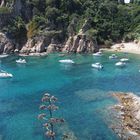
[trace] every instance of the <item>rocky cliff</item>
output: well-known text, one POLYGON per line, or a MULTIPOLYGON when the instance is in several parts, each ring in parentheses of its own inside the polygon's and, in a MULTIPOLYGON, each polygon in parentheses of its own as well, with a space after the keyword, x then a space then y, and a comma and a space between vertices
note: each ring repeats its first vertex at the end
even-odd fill
POLYGON ((35 53, 41 53, 45 51, 45 39, 42 35, 42 37, 36 37, 28 40, 25 45, 24 45, 20 51, 20 53, 26 53, 24 54, 35 53))
MULTIPOLYGON (((28 37, 27 42, 23 44, 24 43, 19 44, 21 43, 16 42, 17 38, 11 38, 14 40, 12 41, 6 37, 7 36, 2 33, 1 32, 0 42, 2 42, 1 49, 1 53, 11 53, 15 51, 13 50, 18 48, 19 53, 25 54, 36 53, 48 52, 47 53, 59 52, 74 53, 92 53, 96 51, 98 51, 98 47, 94 37, 90 37, 86 32, 90 29, 90 21, 86 20, 81 28, 77 34, 76 28, 78 21, 78 19, 74 18, 69 25, 67 29, 68 33, 67 36, 60 28, 60 31, 56 30, 51 24, 42 26, 42 28, 38 29, 38 30, 37 34, 31 37, 28 37), (16 47, 14 48, 14 47, 13 43, 13 41, 16 47), (66 35, 68 39, 66 41, 66 35)), ((11 13, 6 13, 6 15, 0 14, 0 27, 2 28, 5 23, 9 23, 8 21, 15 19, 15 17, 19 16, 23 18, 25 22, 27 21, 26 27, 27 26, 29 22, 28 21, 32 19, 33 9, 33 5, 29 2, 19 0, 15 0, 13 4, 11 10, 12 8, 11 13)), ((16 25, 19 25, 23 22, 20 22, 16 25)), ((34 28, 33 24, 31 28, 34 28)), ((28 33, 28 28, 27 31, 28 33)))
POLYGON ((13 42, 9 39, 8 39, 6 35, 2 33, 0 33, 0 54, 4 53, 8 54, 14 52, 15 48, 15 46, 13 42))
MULTIPOLYGON (((89 37, 86 33, 86 32, 90 27, 89 22, 86 20, 82 27, 79 31, 78 34, 74 35, 76 33, 71 32, 70 34, 69 32, 69 36, 68 40, 64 44, 64 46, 62 42, 62 44, 57 43, 56 39, 54 39, 56 35, 56 33, 54 34, 53 32, 53 36, 51 33, 49 36, 44 36, 38 37, 38 36, 28 40, 26 44, 23 47, 20 52, 23 53, 27 53, 25 54, 32 53, 41 53, 45 51, 48 53, 59 52, 74 53, 92 53, 98 51, 98 46, 95 40, 94 39, 89 37)), ((73 30, 74 32, 74 29, 73 30)))
POLYGON ((69 37, 62 51, 65 52, 71 53, 69 52, 78 53, 92 53, 96 51, 98 51, 98 47, 95 41, 89 38, 88 37, 87 35, 83 34, 77 34, 79 35, 71 36, 69 37))
MULTIPOLYGON (((86 32, 88 29, 89 28, 88 21, 85 21, 85 22, 82 27, 76 35, 74 33, 70 33, 68 38, 66 42, 64 43, 62 42, 61 44, 57 41, 60 36, 61 36, 61 32, 57 32, 59 33, 52 31, 47 32, 46 31, 47 35, 43 35, 43 33, 34 37, 28 39, 26 43, 22 46, 17 48, 17 47, 14 48, 14 46, 11 40, 6 37, 7 36, 2 33, 1 32, 0 42, 2 42, 1 49, 1 54, 2 52, 6 53, 10 53, 14 52, 14 49, 22 48, 18 51, 23 54, 37 53, 41 53, 45 52, 50 53, 57 52, 76 53, 92 53, 98 51, 98 46, 95 40, 87 35, 86 32)), ((18 46, 16 44, 15 42, 15 46, 18 46)))
POLYGON ((89 21, 86 20, 81 29, 79 30, 78 34, 75 35, 71 33, 62 51, 65 52, 71 53, 69 52, 78 53, 92 53, 98 51, 98 49, 99 49, 97 44, 95 40, 87 35, 86 32, 90 27, 89 21))

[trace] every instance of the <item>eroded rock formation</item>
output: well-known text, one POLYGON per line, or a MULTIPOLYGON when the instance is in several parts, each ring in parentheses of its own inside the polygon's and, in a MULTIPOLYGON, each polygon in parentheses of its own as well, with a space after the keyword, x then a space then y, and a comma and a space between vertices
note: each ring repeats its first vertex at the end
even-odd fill
POLYGON ((14 52, 15 47, 14 46, 13 42, 9 39, 8 39, 6 35, 2 33, 0 33, 0 54, 4 53, 8 54, 14 52))
POLYGON ((70 35, 62 51, 64 52, 68 52, 68 53, 72 52, 77 53, 92 53, 98 51, 98 47, 96 41, 92 38, 89 37, 86 33, 86 32, 90 27, 89 21, 86 20, 81 29, 80 29, 78 34, 76 35, 70 35))
POLYGON ((30 39, 28 39, 27 43, 24 45, 20 51, 20 53, 27 53, 25 54, 34 53, 41 53, 45 51, 46 43, 45 37, 41 36, 42 37, 37 37, 30 39))

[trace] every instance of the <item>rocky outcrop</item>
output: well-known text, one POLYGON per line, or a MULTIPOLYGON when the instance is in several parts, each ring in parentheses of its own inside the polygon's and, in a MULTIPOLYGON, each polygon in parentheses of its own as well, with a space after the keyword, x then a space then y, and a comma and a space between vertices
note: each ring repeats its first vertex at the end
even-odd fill
POLYGON ((120 138, 120 139, 125 140, 139 140, 140 138, 140 105, 140 97, 132 93, 114 93, 113 95, 119 102, 119 104, 118 104, 113 107, 113 111, 112 114, 114 114, 114 118, 116 118, 116 121, 113 122, 116 123, 112 125, 112 128, 120 138), (115 112, 115 114, 113 113, 115 112))
POLYGON ((0 0, 0 7, 3 7, 5 5, 5 1, 4 0, 0 0))
POLYGON ((72 52, 77 53, 92 53, 98 51, 98 47, 96 41, 90 38, 86 33, 86 32, 90 27, 89 21, 86 20, 81 29, 80 29, 78 34, 76 35, 70 35, 62 51, 64 52, 68 52, 68 53, 72 52))
POLYGON ((42 36, 40 37, 35 37, 31 39, 28 39, 27 43, 24 45, 20 51, 20 53, 26 53, 24 54, 35 53, 41 53, 45 51, 46 44, 45 39, 46 38, 42 36))
POLYGON ((48 46, 47 51, 47 53, 60 52, 61 50, 61 43, 60 45, 58 44, 52 44, 52 43, 48 46))
POLYGON ((0 34, 0 54, 4 53, 8 54, 13 53, 15 48, 13 42, 9 39, 7 38, 5 34, 1 33, 0 34))
POLYGON ((39 53, 48 52, 46 53, 60 52, 62 49, 62 44, 59 43, 59 40, 61 40, 61 35, 62 35, 61 31, 49 30, 45 28, 45 29, 34 37, 27 40, 26 44, 24 45, 20 51, 20 53, 24 54, 39 53))
POLYGON ((79 33, 78 35, 72 36, 70 36, 65 45, 62 51, 64 52, 68 52, 68 53, 72 52, 77 53, 91 53, 95 51, 96 51, 97 46, 95 41, 94 41, 90 39, 84 34, 80 35, 79 33))

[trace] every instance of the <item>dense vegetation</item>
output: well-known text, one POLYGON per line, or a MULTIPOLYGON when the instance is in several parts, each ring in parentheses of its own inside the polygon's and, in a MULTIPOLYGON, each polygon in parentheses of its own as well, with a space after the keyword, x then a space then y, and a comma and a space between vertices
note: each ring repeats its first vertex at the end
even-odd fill
MULTIPOLYGON (((13 23, 6 26, 5 31, 9 30, 12 36, 19 37, 22 33, 24 37, 31 38, 37 34, 46 33, 43 31, 60 31, 64 40, 67 37, 69 32, 70 32, 72 27, 74 33, 78 32, 85 20, 88 20, 90 24, 89 29, 86 33, 95 38, 96 38, 98 43, 103 44, 112 44, 110 43, 123 40, 128 41, 133 40, 140 37, 140 0, 131 0, 131 3, 125 5, 123 0, 109 0, 27 0, 26 3, 32 12, 30 20, 26 18, 23 11, 18 17, 13 20, 13 23)), ((25 0, 21 0, 23 4, 25 4, 25 0)))

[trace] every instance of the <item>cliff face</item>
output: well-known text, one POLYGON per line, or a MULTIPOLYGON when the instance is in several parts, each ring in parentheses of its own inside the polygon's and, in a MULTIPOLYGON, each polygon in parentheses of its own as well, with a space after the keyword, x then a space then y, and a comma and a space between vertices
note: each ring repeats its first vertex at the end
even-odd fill
POLYGON ((32 7, 30 3, 29 5, 26 1, 16 0, 15 0, 11 3, 10 1, 9 3, 4 0, 0 1, 0 7, 8 7, 6 8, 10 10, 5 13, 0 13, 0 28, 1 28, 8 23, 14 19, 18 16, 22 16, 20 17, 24 18, 25 21, 29 21, 32 17, 32 7))
POLYGON ((97 44, 92 40, 87 37, 87 35, 83 34, 77 34, 79 35, 71 36, 69 37, 62 51, 65 52, 71 53, 69 52, 78 53, 90 53, 94 52, 98 50, 97 44))
MULTIPOLYGON (((90 29, 90 22, 86 20, 83 25, 82 27, 76 35, 76 26, 78 21, 79 20, 75 19, 73 20, 72 20, 68 28, 67 27, 68 33, 68 38, 66 42, 62 41, 59 41, 62 39, 59 38, 66 38, 61 34, 63 34, 60 30, 60 32, 55 30, 52 28, 48 28, 52 26, 52 25, 47 26, 39 33, 31 38, 28 39, 26 43, 22 46, 22 45, 15 42, 16 49, 19 49, 19 52, 25 54, 33 53, 37 53, 48 52, 46 53, 58 52, 77 53, 91 53, 97 51, 98 51, 98 47, 96 41, 88 35, 87 36, 86 31, 90 29)), ((13 21, 14 18, 18 16, 22 17, 24 19, 25 23, 32 19, 33 10, 33 6, 32 8, 31 3, 25 2, 27 1, 15 0, 13 4, 12 5, 11 12, 9 13, 4 14, 0 14, 0 26, 1 28, 7 23, 11 20, 13 21)), ((8 53, 9 53, 13 52, 14 46, 13 48, 13 43, 2 33, 1 33, 3 37, 0 38, 0 42, 4 43, 1 46, 1 52, 8 53), (9 43, 7 45, 7 39, 9 43), (5 47, 4 45, 5 43, 5 47)))
POLYGON ((1 33, 0 34, 0 54, 4 53, 8 54, 14 52, 15 47, 14 46, 13 42, 7 38, 5 34, 1 33))
MULTIPOLYGON (((64 45, 62 44, 64 43, 59 44, 56 40, 58 39, 53 39, 55 35, 58 36, 62 33, 57 34, 57 35, 53 33, 48 33, 48 35, 38 35, 32 38, 28 39, 26 43, 22 46, 20 51, 19 52, 23 54, 38 53, 46 52, 49 53, 57 52, 74 53, 92 53, 98 51, 98 46, 96 42, 93 38, 91 38, 85 33, 88 29, 87 25, 87 21, 86 21, 83 26, 79 31, 79 33, 75 35, 70 34, 69 38, 68 39, 64 45)), ((10 53, 14 52, 14 49, 18 49, 19 48, 14 48, 12 41, 11 41, 2 33, 1 32, 0 42, 2 43, 1 46, 1 53, 10 53)), ((15 46, 17 46, 16 44, 15 42, 15 46)))
POLYGON ((98 47, 96 41, 92 38, 88 37, 90 36, 86 34, 86 31, 90 28, 89 21, 86 20, 81 29, 80 29, 78 34, 74 35, 70 34, 70 35, 62 51, 65 52, 71 53, 69 52, 78 53, 92 53, 98 51, 99 48, 98 47))
POLYGON ((22 53, 28 54, 31 53, 41 53, 45 51, 46 40, 45 39, 43 36, 39 36, 41 37, 36 37, 28 40, 26 44, 24 45, 20 51, 22 53))

